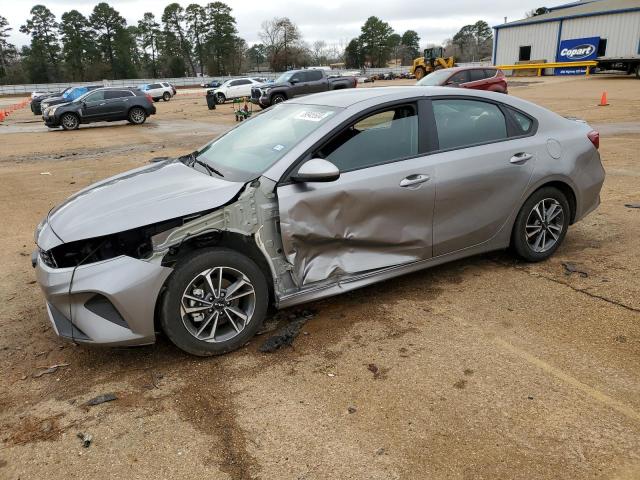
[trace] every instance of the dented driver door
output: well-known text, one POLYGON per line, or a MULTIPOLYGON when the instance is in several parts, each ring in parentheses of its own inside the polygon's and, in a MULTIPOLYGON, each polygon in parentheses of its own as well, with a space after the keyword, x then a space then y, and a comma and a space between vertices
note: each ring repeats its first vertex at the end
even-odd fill
POLYGON ((421 154, 422 146, 418 138, 418 123, 417 104, 403 105, 368 114, 333 137, 311 156, 334 162, 341 172, 339 179, 329 182, 285 182, 277 188, 282 239, 286 256, 294 268, 294 273, 299 286, 304 287, 328 280, 335 280, 397 265, 409 263, 430 258, 432 254, 432 222, 435 191, 434 170, 429 156, 421 154))

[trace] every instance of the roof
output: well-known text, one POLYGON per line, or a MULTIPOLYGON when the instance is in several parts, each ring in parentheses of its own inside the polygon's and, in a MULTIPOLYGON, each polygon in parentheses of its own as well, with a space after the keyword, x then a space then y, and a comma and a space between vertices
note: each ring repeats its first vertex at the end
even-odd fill
POLYGON ((416 95, 416 86, 398 86, 394 87, 379 87, 363 88, 341 89, 324 92, 302 97, 296 97, 286 103, 297 103, 311 105, 317 105, 341 108, 347 108, 357 103, 375 98, 380 98, 385 96, 402 98, 406 93, 406 96, 416 95))
POLYGON ((554 21, 558 21, 563 19, 599 15, 606 14, 621 13, 640 10, 640 0, 584 0, 570 4, 565 4, 550 8, 548 13, 516 21, 494 26, 493 28, 498 29, 524 25, 554 21))

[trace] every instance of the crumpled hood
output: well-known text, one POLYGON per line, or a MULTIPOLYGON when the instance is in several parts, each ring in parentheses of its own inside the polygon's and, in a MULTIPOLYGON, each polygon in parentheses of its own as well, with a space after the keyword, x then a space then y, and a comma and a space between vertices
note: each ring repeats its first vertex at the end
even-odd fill
POLYGON ((245 183, 229 182, 194 169, 177 160, 167 160, 125 172, 90 186, 73 195, 49 213, 47 225, 38 232, 36 241, 41 249, 47 250, 63 242, 69 242, 111 234, 219 207, 231 201, 243 187, 245 183))

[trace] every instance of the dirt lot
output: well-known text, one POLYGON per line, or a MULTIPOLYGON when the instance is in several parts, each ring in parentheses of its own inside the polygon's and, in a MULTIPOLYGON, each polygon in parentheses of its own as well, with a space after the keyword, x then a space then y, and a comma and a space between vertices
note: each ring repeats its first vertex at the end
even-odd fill
MULTIPOLYGON (((201 92, 183 93, 169 103, 158 103, 158 114, 141 128, 122 124, 90 126, 74 132, 49 131, 27 110, 18 111, 0 126, 0 215, 3 225, 0 286, 0 479, 78 478, 184 479, 639 479, 640 471, 640 209, 625 208, 625 203, 640 203, 640 81, 625 78, 514 80, 510 93, 592 122, 603 132, 601 151, 607 174, 601 208, 571 229, 563 246, 549 262, 533 265, 519 263, 506 252, 471 258, 306 306, 316 312, 292 347, 265 355, 257 348, 270 333, 262 334, 240 351, 220 358, 198 359, 183 355, 161 337, 155 346, 132 349, 87 349, 59 341, 50 327, 29 259, 33 246, 33 228, 50 207, 82 187, 111 174, 144 164, 151 158, 189 152, 234 124, 230 104, 209 113, 201 92), (82 404, 91 398, 111 391, 119 399, 90 408, 82 404), (77 432, 91 433, 94 443, 83 449, 77 432), (602 91, 607 89, 611 107, 596 107, 602 91), (569 262, 586 274, 567 274, 562 264, 569 262), (51 374, 33 375, 55 364, 67 364, 51 374)), ((285 325, 291 310, 268 323, 285 325)))

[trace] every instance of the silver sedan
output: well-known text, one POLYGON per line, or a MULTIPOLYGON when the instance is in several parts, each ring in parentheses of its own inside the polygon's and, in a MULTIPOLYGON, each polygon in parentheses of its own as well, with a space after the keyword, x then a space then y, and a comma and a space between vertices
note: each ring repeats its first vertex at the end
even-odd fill
POLYGON ((599 136, 589 126, 514 97, 478 91, 459 91, 434 87, 399 87, 346 90, 317 94, 276 105, 192 153, 120 174, 84 189, 53 209, 37 228, 33 261, 56 334, 86 344, 135 345, 152 343, 161 330, 180 348, 195 355, 221 354, 242 346, 259 328, 270 304, 281 308, 337 294, 369 284, 464 257, 509 247, 526 261, 544 261, 558 249, 571 225, 598 207, 604 173, 598 151, 599 136))

